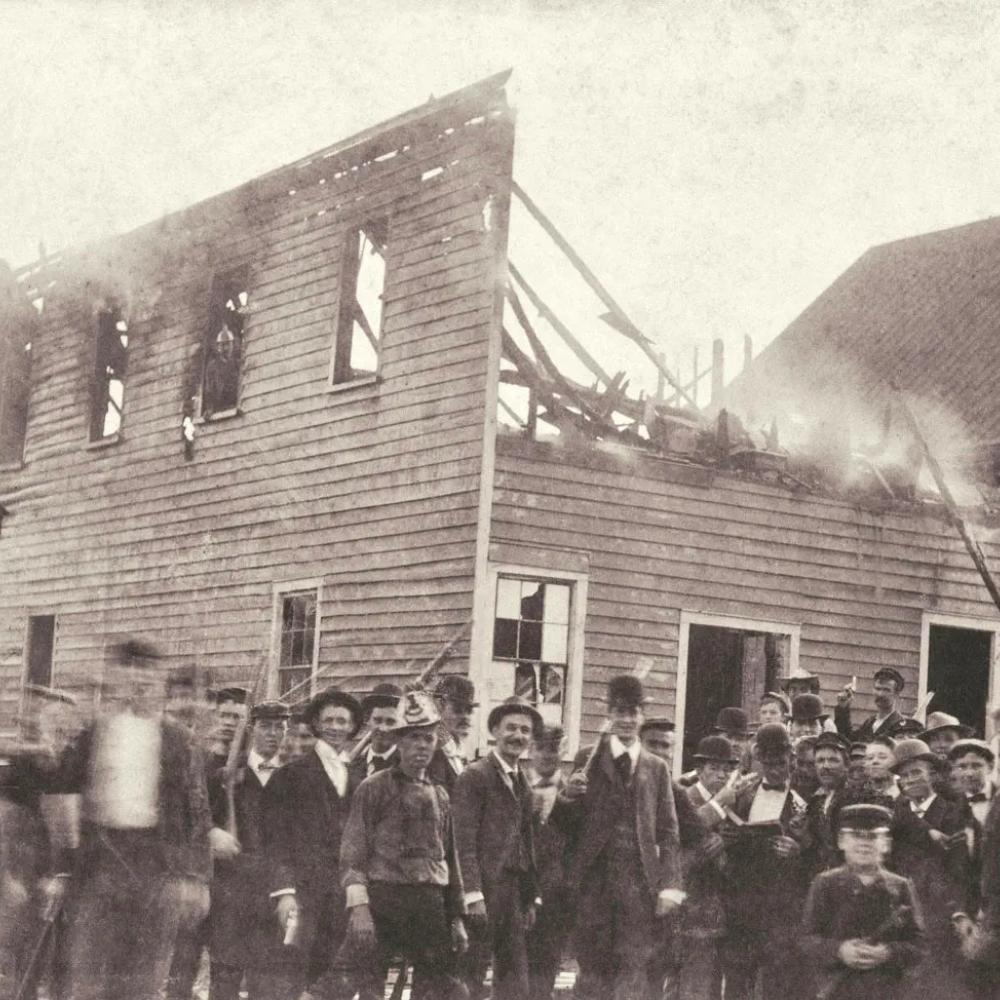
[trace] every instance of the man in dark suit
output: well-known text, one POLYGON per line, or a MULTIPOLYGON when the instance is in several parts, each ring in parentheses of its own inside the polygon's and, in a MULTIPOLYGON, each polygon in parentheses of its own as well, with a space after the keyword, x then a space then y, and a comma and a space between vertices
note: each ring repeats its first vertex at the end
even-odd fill
POLYGON ((60 775, 61 791, 83 793, 85 817, 75 873, 71 918, 70 964, 74 1000, 152 1000, 160 995, 169 967, 179 925, 202 918, 207 909, 207 888, 211 866, 208 838, 210 815, 202 758, 186 730, 162 718, 164 688, 155 666, 159 655, 145 642, 130 640, 115 647, 105 687, 102 715, 65 754, 60 775))
POLYGON ((263 814, 269 887, 279 925, 294 939, 304 960, 294 983, 289 984, 289 995, 296 997, 301 989, 311 987, 329 971, 346 930, 345 898, 339 883, 339 856, 342 832, 348 816, 352 787, 345 759, 345 748, 361 726, 362 707, 352 695, 330 688, 311 699, 304 715, 317 738, 314 749, 277 770, 265 788, 263 814))
POLYGON ((851 704, 854 690, 849 684, 838 696, 834 717, 836 730, 852 742, 867 742, 874 736, 893 737, 903 719, 899 709, 900 696, 905 683, 902 675, 893 668, 886 667, 876 671, 873 677, 873 688, 876 713, 868 717, 856 730, 851 723, 851 704))
POLYGON ((268 895, 267 869, 263 838, 263 804, 265 789, 278 768, 277 755, 289 717, 289 709, 280 702, 262 702, 251 709, 251 748, 238 773, 233 796, 235 815, 230 818, 225 771, 219 770, 210 778, 209 789, 216 843, 231 841, 228 852, 217 848, 214 867, 210 920, 211 1000, 237 1000, 245 973, 249 1000, 272 1000, 274 980, 284 962, 279 928, 268 895))
MULTIPOLYGON (((499 1000, 527 1000, 529 989, 525 934, 533 926, 538 885, 534 854, 532 822, 533 806, 531 791, 519 761, 544 729, 540 714, 524 699, 514 695, 493 708, 486 723, 496 745, 490 754, 467 766, 457 778, 452 792, 457 853, 465 887, 465 903, 469 921, 486 924, 487 933, 481 940, 488 943, 493 969, 493 996, 499 1000)), ((470 991, 476 991, 482 982, 485 962, 473 963, 470 991)))
POLYGON ((623 1000, 644 995, 647 988, 647 969, 658 940, 656 917, 668 914, 683 902, 678 824, 669 769, 663 761, 642 748, 639 737, 646 699, 641 682, 633 676, 618 676, 609 682, 607 735, 593 751, 585 747, 576 757, 574 772, 553 807, 552 820, 565 830, 570 842, 569 882, 579 888, 576 956, 581 970, 576 990, 579 997, 623 1000))
POLYGON ((753 764, 762 779, 737 793, 726 828, 726 888, 725 897, 727 932, 723 953, 727 1000, 750 1000, 759 979, 764 1000, 796 1000, 805 995, 806 984, 793 959, 796 931, 804 903, 807 884, 800 846, 805 824, 806 803, 791 787, 792 746, 786 727, 770 723, 759 728, 752 749, 753 764))
POLYGON ((391 683, 379 683, 361 702, 369 737, 367 745, 351 759, 349 767, 354 784, 358 784, 366 778, 382 770, 390 768, 397 761, 396 738, 397 706, 404 693, 398 685, 391 683))
POLYGON ((433 692, 440 713, 442 726, 441 739, 426 774, 432 782, 443 785, 450 794, 458 775, 463 771, 467 762, 463 746, 471 731, 471 722, 473 713, 478 704, 475 700, 475 688, 473 682, 461 675, 451 674, 441 677, 433 692))
POLYGON ((968 831, 971 860, 972 891, 969 898, 968 911, 974 914, 981 908, 980 887, 984 860, 983 845, 986 822, 991 806, 997 795, 997 791, 990 777, 995 761, 992 749, 985 741, 964 737, 954 744, 949 753, 955 789, 968 802, 972 815, 973 822, 968 831))
POLYGON ((826 732, 817 737, 815 743, 815 768, 819 786, 808 800, 803 848, 804 858, 810 877, 822 871, 838 866, 841 862, 840 853, 837 847, 836 826, 837 814, 844 801, 850 749, 850 745, 844 737, 837 733, 826 732))

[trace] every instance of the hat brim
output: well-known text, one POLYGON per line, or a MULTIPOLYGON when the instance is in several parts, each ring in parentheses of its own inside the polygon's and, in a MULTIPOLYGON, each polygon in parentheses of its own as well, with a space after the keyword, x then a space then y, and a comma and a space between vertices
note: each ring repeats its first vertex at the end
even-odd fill
POLYGON ((822 714, 813 716, 813 715, 798 717, 792 716, 790 720, 792 722, 812 722, 816 721, 823 722, 831 718, 827 712, 822 714))
POLYGON ((521 705, 500 704, 494 707, 489 714, 487 721, 487 729, 491 732, 507 715, 519 714, 526 715, 532 718, 533 736, 536 740, 542 733, 544 729, 544 720, 538 711, 531 706, 521 705))
POLYGON ((749 738, 754 735, 752 730, 748 729, 741 730, 735 729, 728 729, 716 726, 712 728, 712 732, 725 735, 728 737, 734 737, 749 738))
POLYGON ((393 707, 398 704, 402 695, 396 696, 385 694, 369 694, 361 700, 362 711, 367 714, 376 708, 393 707))
POLYGON ((346 692, 338 691, 328 691, 315 696, 307 705, 304 711, 304 719, 309 725, 313 725, 317 720, 323 708, 333 705, 345 708, 351 713, 355 724, 351 735, 355 735, 360 730, 363 719, 363 711, 361 705, 356 698, 346 692))
POLYGON ((731 764, 735 766, 739 763, 739 759, 735 757, 728 758, 695 754, 691 758, 694 763, 710 763, 731 764))
POLYGON ((893 764, 890 769, 895 774, 905 766, 905 765, 914 761, 923 761, 933 765, 937 763, 938 759, 933 753, 920 753, 908 757, 904 760, 893 764))
POLYGON ((924 740, 929 736, 949 730, 954 730, 958 735, 959 739, 967 738, 973 735, 975 731, 972 727, 960 723, 958 724, 947 724, 936 726, 932 728, 924 730, 918 734, 917 738, 924 740))

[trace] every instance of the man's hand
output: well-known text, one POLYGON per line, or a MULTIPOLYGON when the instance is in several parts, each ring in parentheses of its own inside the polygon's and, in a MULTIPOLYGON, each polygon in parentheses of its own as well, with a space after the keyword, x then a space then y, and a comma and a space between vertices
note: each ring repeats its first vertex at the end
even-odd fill
POLYGON ((468 905, 466 917, 470 925, 477 927, 485 926, 487 922, 487 914, 484 900, 479 900, 468 905))
POLYGON ((785 836, 776 836, 771 840, 772 847, 776 855, 781 858, 791 858, 798 855, 800 848, 798 843, 792 838, 785 836))
POLYGON ((451 923, 451 938, 453 951, 460 955, 465 953, 468 948, 468 937, 462 917, 454 917, 451 923))
POLYGON ((209 832, 209 843, 213 858, 223 860, 229 860, 236 857, 241 849, 238 840, 224 829, 217 827, 212 827, 209 832))
POLYGON ((588 778, 583 770, 572 773, 565 786, 562 794, 569 800, 577 800, 581 798, 586 794, 588 786, 588 778))
POLYGON ((873 946, 868 944, 862 939, 849 939, 842 943, 838 951, 838 956, 847 967, 853 969, 869 969, 880 963, 872 956, 873 948, 884 948, 884 946, 873 946))
POLYGON ((704 838, 700 846, 700 853, 702 858, 706 860, 712 860, 720 856, 723 852, 725 848, 725 842, 719 834, 715 832, 710 832, 704 838))
POLYGON ((843 706, 849 705, 853 698, 854 689, 852 685, 848 684, 837 694, 837 704, 843 706))
POLYGON ((276 898, 275 905, 275 914, 280 927, 284 929, 293 913, 297 915, 298 909, 296 897, 294 893, 286 893, 276 898))
POLYGON ((760 780, 758 775, 753 773, 737 777, 732 783, 728 783, 714 796, 714 800, 724 809, 732 808, 738 795, 755 786, 760 780))
POLYGON ((374 947, 375 937, 375 931, 370 909, 367 903, 351 908, 348 925, 348 936, 358 947, 366 950, 374 947))

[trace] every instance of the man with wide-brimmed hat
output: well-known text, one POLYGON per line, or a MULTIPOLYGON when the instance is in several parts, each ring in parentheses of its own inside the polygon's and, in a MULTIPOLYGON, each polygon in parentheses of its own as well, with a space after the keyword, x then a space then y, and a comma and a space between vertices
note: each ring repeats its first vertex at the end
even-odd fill
POLYGON ((794 937, 807 886, 805 867, 801 854, 801 843, 805 830, 806 803, 791 787, 793 748, 788 731, 782 725, 770 724, 758 728, 752 748, 753 765, 761 779, 737 794, 726 827, 726 904, 727 936, 723 948, 727 1000, 746 1000, 753 995, 758 979, 765 999, 779 996, 787 1000, 798 998, 805 987, 801 970, 788 959, 794 952, 794 937))
POLYGON ((785 678, 780 679, 779 685, 790 701, 800 694, 811 694, 820 695, 820 679, 818 675, 809 672, 801 668, 797 668, 785 678))
POLYGON ((538 710, 516 694, 495 705, 486 722, 495 745, 491 753, 466 767, 456 780, 452 793, 456 841, 463 878, 468 918, 475 928, 469 988, 473 995, 481 986, 490 955, 492 959, 494 996, 499 1000, 527 1000, 529 990, 525 935, 534 922, 538 884, 532 824, 533 798, 520 761, 545 727, 538 710))
POLYGON ((396 715, 398 704, 404 693, 402 687, 390 682, 384 682, 377 685, 361 701, 364 718, 370 739, 364 749, 353 758, 350 764, 352 776, 358 784, 371 775, 392 766, 395 762, 396 715))
POLYGON ((638 738, 647 700, 641 681, 631 674, 610 679, 607 700, 607 735, 596 748, 583 748, 577 755, 571 777, 553 809, 553 820, 565 829, 570 841, 570 882, 580 887, 576 949, 580 973, 576 991, 580 997, 624 999, 643 995, 647 987, 647 967, 658 940, 656 917, 670 912, 684 900, 677 819, 669 770, 666 763, 644 750, 638 738))
POLYGON ((450 793, 457 777, 467 764, 464 745, 471 731, 472 716, 478 704, 475 695, 475 686, 468 677, 457 674, 447 674, 440 678, 433 692, 442 721, 442 738, 428 772, 430 779, 443 785, 450 793))
POLYGON ((230 818, 225 772, 217 771, 210 780, 209 789, 213 818, 213 844, 229 843, 225 854, 216 848, 213 878, 209 941, 212 999, 217 1000, 237 1000, 245 973, 249 1000, 271 1000, 274 987, 272 976, 279 974, 284 961, 268 895, 268 871, 264 845, 263 806, 266 786, 279 768, 278 753, 291 712, 282 702, 268 701, 254 705, 250 714, 250 749, 237 774, 232 801, 235 812, 230 818))
MULTIPOLYGON (((805 911, 803 951, 820 976, 820 995, 827 1000, 892 1000, 914 995, 904 980, 904 973, 920 961, 922 938, 921 909, 911 881, 883 867, 891 845, 892 814, 887 808, 872 804, 850 804, 840 810, 835 821, 838 848, 843 852, 845 864, 820 873, 812 883, 805 911)), ((934 996, 938 994, 920 992, 919 996, 934 996)))
POLYGON ((905 685, 904 676, 893 667, 884 667, 875 671, 873 678, 873 689, 876 712, 863 721, 861 725, 854 729, 851 720, 851 705, 854 691, 851 685, 846 686, 838 696, 834 714, 834 718, 837 731, 854 742, 866 742, 876 735, 892 737, 896 735, 896 728, 903 718, 899 710, 900 697, 905 685))
POLYGON ((407 692, 397 703, 394 735, 399 755, 391 768, 381 770, 363 782, 354 796, 341 847, 341 879, 350 918, 345 950, 353 954, 355 962, 372 968, 367 978, 383 982, 391 959, 401 954, 412 962, 414 970, 412 992, 413 1000, 458 1000, 466 994, 455 974, 455 954, 464 951, 467 941, 463 918, 465 910, 462 878, 455 848, 451 804, 444 786, 429 780, 427 771, 437 745, 440 717, 433 698, 421 691, 407 692))
POLYGON ((279 928, 294 926, 302 962, 288 987, 300 990, 318 981, 327 971, 346 929, 343 891, 339 885, 339 856, 342 831, 347 818, 353 786, 345 759, 347 745, 361 727, 362 707, 352 695, 332 687, 311 698, 303 715, 317 739, 312 751, 277 770, 266 785, 263 812, 266 848, 269 870, 268 887, 279 928))

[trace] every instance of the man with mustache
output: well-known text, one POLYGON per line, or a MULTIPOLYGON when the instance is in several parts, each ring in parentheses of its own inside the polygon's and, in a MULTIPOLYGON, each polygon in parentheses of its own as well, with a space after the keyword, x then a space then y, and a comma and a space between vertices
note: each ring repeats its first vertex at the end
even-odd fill
POLYGON ((873 689, 876 712, 855 729, 851 726, 851 705, 853 690, 851 686, 846 686, 838 696, 834 714, 836 730, 853 742, 869 742, 874 735, 892 737, 903 720, 899 707, 900 696, 905 684, 903 676, 894 668, 886 667, 876 671, 873 678, 873 689))
POLYGON ((477 928, 478 961, 471 962, 470 993, 476 992, 484 977, 488 951, 492 953, 493 995, 497 1000, 527 1000, 529 993, 526 936, 533 924, 538 886, 532 830, 533 798, 519 761, 544 730, 541 715, 524 699, 514 695, 491 709, 487 727, 496 744, 491 753, 466 767, 455 782, 453 794, 456 842, 465 888, 465 902, 469 919, 477 928))

